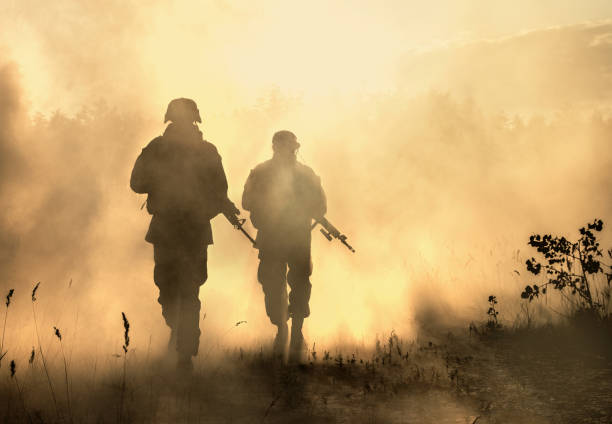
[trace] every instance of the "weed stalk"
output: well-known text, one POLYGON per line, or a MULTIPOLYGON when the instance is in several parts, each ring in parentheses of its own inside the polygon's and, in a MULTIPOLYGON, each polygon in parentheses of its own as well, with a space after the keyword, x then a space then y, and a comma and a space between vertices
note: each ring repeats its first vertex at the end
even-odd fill
POLYGON ((128 349, 130 341, 129 335, 129 331, 130 325, 128 320, 124 312, 122 312, 122 317, 124 329, 124 344, 122 347, 124 352, 123 371, 121 390, 120 402, 118 414, 118 422, 121 423, 123 414, 123 409, 126 386, 127 358, 128 349))
POLYGON ((43 351, 39 333, 37 320, 35 303, 36 301, 36 293, 40 285, 40 282, 38 282, 33 289, 31 299, 32 297, 32 308, 33 316, 40 355, 43 366, 49 387, 58 420, 62 421, 61 420, 60 412, 58 406, 57 399, 54 390, 51 378, 49 374, 48 369, 43 351))
POLYGON ((4 345, 6 326, 9 306, 10 306, 11 299, 14 293, 14 289, 10 289, 6 297, 6 306, 2 335, 2 339, 0 343, 0 367, 1 365, 1 361, 4 355, 5 355, 4 350, 4 345))
POLYGON ((66 392, 66 398, 70 422, 73 423, 73 417, 71 399, 70 394, 69 375, 67 362, 63 346, 62 337, 60 330, 56 327, 54 327, 54 334, 58 339, 60 344, 60 348, 62 355, 64 365, 64 369, 66 392))
POLYGON ((11 377, 15 382, 22 407, 24 413, 27 418, 29 423, 33 424, 33 422, 27 410, 23 396, 21 388, 19 384, 18 379, 16 373, 16 365, 14 360, 12 360, 10 364, 10 369, 11 377))

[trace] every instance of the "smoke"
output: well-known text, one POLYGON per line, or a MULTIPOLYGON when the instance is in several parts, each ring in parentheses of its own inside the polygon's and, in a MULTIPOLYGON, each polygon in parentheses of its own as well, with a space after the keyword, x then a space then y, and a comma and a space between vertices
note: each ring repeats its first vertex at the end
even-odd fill
MULTIPOLYGON (((329 201, 328 219, 348 236, 356 254, 313 233, 313 292, 306 336, 315 341, 372 340, 375 335, 392 329, 412 336, 419 326, 485 317, 487 295, 498 294, 501 314, 511 320, 518 307, 520 290, 528 282, 522 275, 528 236, 534 232, 554 232, 573 236, 577 228, 596 216, 612 223, 610 140, 612 121, 609 117, 610 23, 588 24, 533 31, 513 36, 402 54, 397 66, 383 71, 369 66, 373 78, 394 73, 396 78, 377 91, 325 92, 303 74, 297 90, 286 81, 272 89, 256 80, 258 100, 236 93, 249 79, 237 81, 234 70, 221 79, 231 60, 215 68, 218 48, 212 45, 221 28, 212 24, 201 41, 208 49, 208 80, 197 73, 202 60, 194 57, 192 70, 174 40, 165 45, 172 59, 152 67, 151 34, 159 21, 159 5, 151 4, 149 12, 129 6, 114 20, 87 3, 68 14, 52 9, 57 22, 45 28, 51 32, 35 49, 47 52, 36 59, 50 64, 49 75, 38 80, 23 51, 13 50, 22 62, 0 66, 0 212, 3 291, 16 287, 15 304, 27 321, 30 285, 40 280, 39 302, 45 317, 60 328, 89 329, 94 345, 98 337, 112 339, 117 351, 121 343, 121 312, 126 311, 132 325, 134 345, 144 349, 151 334, 154 344, 164 345, 165 330, 152 279, 152 248, 143 241, 149 217, 141 208, 144 198, 129 191, 130 170, 141 148, 163 131, 162 118, 166 101, 179 96, 194 97, 203 115, 203 135, 218 147, 228 176, 230 197, 237 203, 250 168, 271 156, 271 135, 278 129, 292 129, 302 145, 300 158, 320 176, 329 201), (56 102, 71 111, 37 115, 32 86, 46 90, 39 105, 56 102), (83 30, 79 50, 64 27, 83 30), (302 87, 314 87, 312 92, 299 93, 302 87)), ((209 249, 209 279, 200 292, 203 303, 203 352, 217 345, 265 340, 272 335, 256 276, 256 251, 219 216, 213 222, 215 244, 209 249)), ((224 18, 231 21, 236 11, 221 6, 224 18)), ((249 22, 251 12, 236 17, 236 22, 249 22)), ((240 56, 239 43, 231 56, 240 56)), ((33 26, 41 16, 27 19, 33 26)))
MULTIPOLYGON (((2 94, 0 102, 0 196, 5 200, 11 188, 9 182, 13 180, 16 168, 20 167, 22 160, 11 137, 14 132, 20 118, 21 107, 20 103, 20 94, 15 83, 16 66, 12 64, 4 64, 0 68, 0 90, 2 94)), ((9 224, 7 215, 4 207, 0 209, 0 220, 3 231, 0 240, 0 266, 4 271, 9 266, 14 257, 17 241, 16 234, 9 224)))
POLYGON ((612 24, 609 20, 599 23, 587 23, 534 30, 502 38, 450 43, 440 48, 412 52, 404 56, 400 68, 402 75, 400 86, 409 91, 418 86, 432 86, 439 90, 450 91, 459 96, 475 99, 496 110, 515 111, 531 114, 546 111, 556 111, 560 109, 580 113, 589 108, 603 108, 609 112, 611 91, 612 63, 610 59, 612 24))
MULTIPOLYGON (((84 108, 76 117, 68 117, 59 111, 48 117, 29 118, 15 65, 3 65, 0 96, 4 101, 1 113, 2 133, 0 144, 2 152, 2 179, 0 208, 2 212, 2 291, 15 288, 16 309, 22 313, 14 317, 27 335, 29 293, 36 282, 41 281, 38 300, 42 313, 60 327, 75 326, 75 317, 81 309, 81 323, 96 332, 105 325, 100 321, 111 301, 121 303, 123 295, 119 281, 99 285, 99 279, 107 267, 117 267, 107 252, 119 244, 118 233, 109 234, 109 224, 116 231, 121 231, 121 224, 114 225, 109 215, 125 186, 125 168, 129 167, 134 153, 129 142, 146 123, 137 117, 119 113, 101 103, 84 108), (109 285, 114 296, 100 296, 109 285), (83 314, 83 310, 91 311, 91 315, 83 314)), ((124 255, 123 266, 129 267, 130 255, 124 255)))

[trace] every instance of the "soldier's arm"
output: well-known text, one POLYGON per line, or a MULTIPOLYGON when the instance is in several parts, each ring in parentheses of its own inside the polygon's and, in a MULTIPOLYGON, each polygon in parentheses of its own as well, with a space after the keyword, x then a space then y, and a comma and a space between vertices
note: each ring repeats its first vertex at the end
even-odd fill
POLYGON ((227 195, 228 185, 226 175, 222 163, 221 157, 218 153, 216 148, 211 143, 214 158, 212 168, 212 175, 211 182, 213 186, 212 191, 214 198, 213 200, 214 206, 211 211, 212 217, 216 216, 220 212, 231 214, 239 214, 240 211, 236 209, 235 205, 229 199, 227 195))
POLYGON ((266 226, 266 214, 265 194, 263 187, 261 168, 260 165, 250 172, 244 187, 242 198, 242 208, 250 212, 250 218, 251 222, 255 228, 260 229, 264 226, 266 226))
POLYGON ((215 192, 220 202, 227 198, 228 185, 226 175, 222 163, 221 157, 217 153, 217 158, 215 162, 214 176, 213 180, 215 185, 215 192))
POLYGON ((130 186, 133 191, 137 193, 149 193, 149 181, 147 170, 147 148, 145 148, 138 157, 136 161, 133 169, 131 175, 130 186))
POLYGON ((253 194, 255 182, 254 172, 251 171, 247 180, 245 184, 243 193, 242 198, 242 208, 248 211, 252 211, 254 204, 253 194))
POLYGON ((157 156, 161 145, 162 139, 161 137, 157 137, 150 142, 142 151, 140 155, 138 156, 131 174, 130 187, 137 193, 149 193, 153 182, 155 169, 154 169, 157 156))
POLYGON ((322 187, 320 176, 317 176, 311 168, 302 165, 299 169, 301 173, 299 173, 304 189, 307 210, 311 217, 312 218, 318 220, 324 217, 327 211, 327 202, 325 193, 322 187))
POLYGON ((316 182, 315 186, 316 186, 315 192, 317 193, 317 200, 314 213, 314 218, 322 217, 326 214, 327 210, 327 203, 326 196, 321 183, 320 177, 316 176, 316 182))

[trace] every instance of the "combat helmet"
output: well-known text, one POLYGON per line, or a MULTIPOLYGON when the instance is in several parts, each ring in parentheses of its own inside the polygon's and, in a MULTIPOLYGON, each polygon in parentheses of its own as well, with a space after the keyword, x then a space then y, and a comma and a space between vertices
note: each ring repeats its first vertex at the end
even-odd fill
POLYGON ((175 122, 182 119, 180 117, 188 118, 192 118, 190 122, 194 122, 202 123, 201 118, 196 103, 192 99, 184 98, 178 98, 171 101, 168 105, 166 113, 164 119, 164 123, 170 121, 175 122))
POLYGON ((293 132, 286 130, 277 131, 273 136, 272 140, 273 148, 285 147, 293 150, 297 150, 301 145, 297 142, 297 138, 293 132))

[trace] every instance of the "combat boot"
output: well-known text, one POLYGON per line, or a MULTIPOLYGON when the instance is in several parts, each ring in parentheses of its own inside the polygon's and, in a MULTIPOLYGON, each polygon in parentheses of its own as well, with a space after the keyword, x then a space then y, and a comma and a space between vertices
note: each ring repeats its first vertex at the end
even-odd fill
POLYGON ((176 333, 172 328, 171 330, 170 337, 168 343, 168 351, 170 352, 174 352, 177 350, 177 346, 176 333))
POLYGON ((193 367, 192 356, 188 354, 179 353, 177 363, 177 367, 178 371, 185 373, 190 373, 193 371, 193 367))
POLYGON ((289 347, 289 362, 294 364, 298 364, 304 362, 306 355, 306 346, 302 332, 303 318, 299 318, 293 317, 292 320, 291 339, 289 347))
POLYGON ((282 324, 277 326, 277 333, 274 340, 273 347, 273 353, 274 357, 280 357, 286 359, 285 354, 286 356, 286 350, 288 338, 288 327, 286 322, 282 324))

